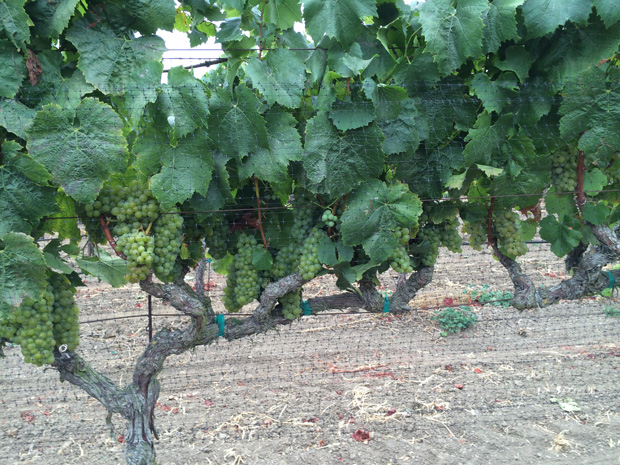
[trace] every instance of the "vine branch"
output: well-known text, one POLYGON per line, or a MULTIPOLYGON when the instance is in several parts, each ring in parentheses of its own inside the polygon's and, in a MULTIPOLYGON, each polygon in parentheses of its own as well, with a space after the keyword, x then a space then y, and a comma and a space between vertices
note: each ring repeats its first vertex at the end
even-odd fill
POLYGON ((116 254, 121 258, 126 260, 127 258, 124 253, 117 250, 117 245, 115 240, 109 230, 108 224, 104 216, 105 215, 100 215, 99 220, 102 227, 104 233, 109 243, 116 254))

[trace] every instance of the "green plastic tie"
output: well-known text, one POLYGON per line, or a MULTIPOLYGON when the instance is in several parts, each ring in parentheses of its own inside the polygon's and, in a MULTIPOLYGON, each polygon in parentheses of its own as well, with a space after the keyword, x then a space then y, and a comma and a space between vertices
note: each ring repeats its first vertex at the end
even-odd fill
POLYGON ((390 313, 390 301, 386 291, 384 295, 384 304, 382 313, 384 314, 386 313, 390 313))
POLYGON ((304 311, 304 316, 308 316, 312 315, 312 310, 307 300, 305 300, 300 304, 300 308, 304 311))
POLYGON ((613 274, 609 271, 606 271, 607 275, 608 275, 609 281, 608 288, 612 289, 612 293, 615 286, 615 278, 613 274))
POLYGON ((225 332, 225 316, 222 314, 217 314, 216 317, 216 323, 217 323, 219 327, 218 332, 218 337, 221 336, 223 337, 225 332))

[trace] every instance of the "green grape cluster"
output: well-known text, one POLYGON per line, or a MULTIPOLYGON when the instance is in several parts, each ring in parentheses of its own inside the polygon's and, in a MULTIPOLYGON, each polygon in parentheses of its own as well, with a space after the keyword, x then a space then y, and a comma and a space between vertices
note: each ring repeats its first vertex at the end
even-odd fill
POLYGON ((301 315, 301 310, 300 303, 301 305, 300 289, 295 292, 290 292, 286 294, 279 298, 279 301, 282 305, 282 310, 284 317, 290 320, 293 320, 297 318, 301 315))
POLYGON ((429 249, 428 253, 421 257, 421 264, 425 266, 431 266, 435 264, 438 256, 439 248, 441 244, 440 228, 435 225, 428 224, 421 228, 421 229, 416 236, 420 243, 427 242, 429 249))
POLYGON ((464 223, 462 230, 463 233, 469 235, 469 244, 474 250, 481 251, 483 246, 488 242, 488 223, 482 221, 478 221, 473 223, 465 222, 464 223))
POLYGON ((496 232, 500 247, 503 247, 509 256, 514 257, 520 256, 526 254, 528 250, 526 245, 521 236, 521 233, 517 225, 519 220, 518 214, 513 211, 495 212, 493 215, 495 232, 496 232))
POLYGON ((125 254, 127 258, 127 273, 126 277, 129 282, 135 283, 146 278, 149 273, 150 267, 153 261, 154 241, 153 236, 148 236, 142 231, 132 231, 119 237, 117 241, 117 250, 125 254))
POLYGON ((102 214, 108 217, 114 216, 121 223, 131 224, 136 221, 145 227, 150 222, 155 220, 160 214, 159 204, 151 192, 146 186, 141 185, 138 181, 134 180, 127 186, 104 186, 101 190, 96 200, 91 204, 86 204, 84 208, 88 217, 98 217, 102 214))
POLYGON ((52 274, 47 287, 38 299, 25 298, 18 308, 9 313, 8 317, 0 321, 0 338, 10 341, 20 346, 25 362, 40 366, 54 363, 54 348, 66 344, 68 350, 74 350, 79 342, 79 335, 78 310, 74 300, 74 289, 64 275, 52 274))
POLYGON ((413 271, 407 249, 403 244, 399 244, 392 254, 388 259, 391 267, 395 272, 400 273, 408 273, 413 271))
POLYGON ((52 313, 53 325, 53 334, 57 346, 66 345, 69 351, 74 351, 79 343, 79 310, 74 299, 74 290, 69 281, 64 275, 54 274, 50 279, 54 296, 54 300, 52 313))
POLYGON ((84 206, 87 217, 94 219, 101 215, 105 216, 110 225, 112 235, 117 237, 117 251, 126 254, 128 261, 128 269, 127 280, 132 283, 146 278, 151 268, 162 281, 168 282, 174 279, 176 263, 183 245, 183 219, 177 211, 164 212, 151 191, 145 186, 134 180, 127 186, 104 186, 93 203, 84 206))
POLYGON ((227 287, 225 288, 223 301, 226 308, 229 312, 237 312, 245 305, 258 298, 260 290, 261 280, 257 271, 252 264, 252 258, 254 250, 259 247, 255 238, 246 234, 241 234, 238 239, 237 245, 238 251, 233 260, 229 266, 227 278, 227 287))
POLYGON ((445 247, 452 252, 457 253, 461 253, 462 238, 459 232, 459 222, 457 216, 444 220, 441 224, 441 228, 439 231, 441 246, 445 247))
POLYGON ((333 214, 331 210, 328 209, 324 211, 324 212, 321 219, 328 227, 334 227, 338 218, 333 214))
POLYGON ((289 244, 279 250, 274 261, 271 271, 272 278, 279 279, 295 272, 299 265, 300 259, 300 248, 305 240, 309 235, 312 223, 312 210, 308 208, 293 208, 293 224, 291 232, 291 240, 289 244))
POLYGON ((313 228, 308 236, 302 245, 300 262, 299 263, 299 269, 303 278, 304 279, 309 280, 315 277, 317 273, 321 270, 322 266, 318 257, 318 245, 321 235, 321 231, 317 228, 313 228))
POLYGON ((44 364, 52 364, 54 360, 53 351, 55 344, 53 328, 53 318, 52 314, 54 301, 53 287, 49 285, 38 300, 26 298, 19 307, 12 312, 9 317, 9 324, 14 330, 14 336, 9 339, 20 346, 25 362, 40 366, 44 364))
POLYGON ((221 259, 225 257, 227 253, 230 234, 230 229, 227 222, 223 220, 209 227, 205 236, 205 244, 210 256, 215 259, 221 259))
POLYGON ((576 147, 562 149, 552 154, 550 158, 551 162, 551 182, 556 188, 556 192, 575 192, 577 187, 577 172, 578 152, 576 147))
POLYGON ((154 223, 152 230, 154 238, 154 254, 152 262, 152 268, 158 278, 164 281, 171 281, 174 276, 174 267, 183 243, 183 235, 182 231, 183 223, 183 217, 177 213, 162 214, 154 223))
POLYGON ((411 237, 411 233, 409 229, 401 227, 396 227, 394 231, 394 237, 398 240, 399 244, 403 246, 407 246, 411 237))

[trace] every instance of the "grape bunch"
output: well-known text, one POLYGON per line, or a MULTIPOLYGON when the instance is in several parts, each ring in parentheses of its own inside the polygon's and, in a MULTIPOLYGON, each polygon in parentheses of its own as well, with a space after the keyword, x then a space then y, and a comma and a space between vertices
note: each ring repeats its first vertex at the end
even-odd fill
POLYGON ((57 274, 53 274, 50 280, 54 296, 54 300, 52 313, 53 325, 53 333, 56 346, 66 345, 69 351, 74 351, 79 343, 79 310, 74 299, 74 289, 67 278, 63 275, 57 274))
POLYGON ((567 148, 567 147, 552 154, 550 158, 551 162, 551 182, 555 187, 557 192, 575 192, 577 187, 577 170, 578 152, 576 147, 567 148))
POLYGON ((215 259, 221 259, 225 257, 227 253, 230 234, 230 229, 227 222, 223 217, 222 220, 216 222, 207 229, 205 236, 205 241, 206 247, 210 256, 215 259))
POLYGON ((440 228, 437 225, 427 224, 421 228, 416 237, 420 243, 426 242, 429 248, 428 252, 421 258, 421 264, 425 266, 431 266, 435 264, 438 256, 439 248, 441 244, 440 228))
POLYGON ((175 212, 171 213, 163 214, 154 222, 152 230, 154 238, 154 254, 152 262, 152 268, 158 278, 164 281, 172 281, 174 277, 174 267, 183 243, 183 235, 182 230, 183 224, 183 220, 182 216, 175 212))
POLYGON ((128 262, 128 272, 126 277, 129 282, 137 282, 147 277, 151 268, 162 281, 168 282, 174 279, 176 263, 183 245, 183 219, 177 211, 163 211, 153 194, 147 187, 134 180, 126 186, 115 185, 103 187, 95 201, 91 204, 84 205, 84 210, 89 218, 95 219, 102 215, 107 219, 112 235, 117 237, 117 251, 126 254, 128 262))
POLYGON ((237 245, 238 251, 228 268, 227 283, 227 287, 225 288, 223 301, 226 308, 229 312, 237 312, 245 305, 258 298, 260 290, 261 280, 257 271, 254 267, 252 261, 254 250, 259 247, 255 238, 246 234, 241 234, 238 239, 237 245))
POLYGON ((394 237, 398 240, 398 245, 391 255, 388 259, 390 265, 393 270, 398 273, 407 273, 413 271, 407 249, 407 246, 411 238, 411 234, 409 229, 401 227, 397 227, 394 231, 394 237))
POLYGON ((526 245, 521 236, 521 233, 517 225, 519 220, 518 214, 513 211, 497 211, 493 213, 494 227, 500 245, 506 252, 509 257, 516 257, 526 254, 528 250, 526 245))
POLYGON ((323 268, 318 257, 318 244, 322 234, 324 234, 317 228, 313 228, 303 244, 301 251, 301 256, 299 264, 299 270, 303 278, 304 279, 309 280, 315 277, 318 272, 323 268))
POLYGON ((441 246, 445 247, 452 252, 457 253, 461 253, 462 251, 461 247, 462 243, 462 239, 459 233, 459 223, 458 218, 456 216, 444 220, 441 224, 441 228, 439 231, 441 246))
POLYGON ((406 247, 401 244, 399 244, 392 254, 388 259, 391 267, 395 272, 400 273, 408 273, 413 271, 408 253, 406 247))
POLYGON ((328 209, 324 211, 324 212, 321 219, 328 227, 334 227, 338 218, 333 214, 331 210, 328 209))
POLYGON ((47 286, 38 299, 25 298, 20 306, 9 313, 7 317, 0 321, 0 339, 8 340, 20 346, 25 362, 40 366, 54 363, 53 348, 66 344, 68 350, 74 350, 79 342, 79 329, 78 316, 79 312, 74 300, 74 289, 67 278, 63 275, 52 273, 47 286))
MULTIPOLYGON (((48 286, 37 301, 27 297, 19 307, 10 313, 8 324, 11 328, 8 332, 13 334, 9 339, 20 346, 25 362, 40 366, 44 364, 52 364, 54 360, 53 351, 55 344, 53 328, 53 318, 52 314, 54 301, 53 286, 48 286)), ((0 334, 1 338, 10 334, 0 334)))
POLYGON ((310 232, 312 223, 312 209, 298 207, 293 209, 293 225, 291 231, 291 240, 289 244, 279 250, 274 261, 271 272, 271 276, 276 280, 293 273, 298 268, 300 259, 300 248, 310 232))
POLYGON ((481 251, 483 246, 488 242, 488 223, 484 221, 479 221, 471 223, 469 222, 464 222, 462 232, 469 235, 469 244, 474 250, 481 251))
POLYGON ((117 241, 117 251, 124 253, 127 259, 127 273, 126 277, 129 282, 135 283, 146 278, 149 273, 150 267, 153 262, 154 240, 153 236, 147 236, 142 230, 130 232, 119 237, 117 241))
POLYGON ((301 315, 301 309, 300 305, 301 303, 300 290, 284 294, 283 296, 279 298, 279 301, 282 305, 282 310, 283 314, 286 319, 293 320, 297 318, 301 315))

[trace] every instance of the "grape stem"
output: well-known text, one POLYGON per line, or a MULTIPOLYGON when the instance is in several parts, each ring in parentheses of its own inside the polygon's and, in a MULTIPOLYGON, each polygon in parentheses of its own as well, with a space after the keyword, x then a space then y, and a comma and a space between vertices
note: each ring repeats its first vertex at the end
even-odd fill
POLYGON ((116 242, 113 237, 109 229, 108 224, 104 216, 105 215, 100 215, 99 220, 105 235, 109 243, 117 255, 118 256, 126 261, 127 258, 124 253, 117 250, 116 246, 116 242))
POLYGON ((260 196, 259 191, 258 180, 256 176, 254 178, 255 189, 257 201, 258 218, 257 225, 260 232, 263 243, 263 247, 268 250, 268 244, 263 230, 262 223, 262 218, 260 202, 260 196))
POLYGON ((576 203, 581 213, 586 201, 583 185, 584 185, 584 172, 585 168, 584 155, 584 151, 579 149, 579 154, 577 168, 577 176, 576 199, 576 203))

